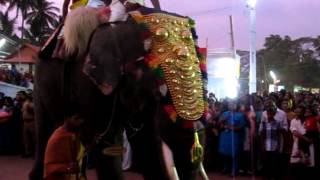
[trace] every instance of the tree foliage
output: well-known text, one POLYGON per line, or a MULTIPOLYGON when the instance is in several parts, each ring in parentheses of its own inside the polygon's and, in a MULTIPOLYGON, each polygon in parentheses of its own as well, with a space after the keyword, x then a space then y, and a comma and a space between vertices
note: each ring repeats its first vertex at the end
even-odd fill
POLYGON ((25 37, 31 41, 35 44, 40 44, 46 39, 47 39, 50 34, 57 25, 58 25, 59 21, 58 22, 59 16, 56 14, 60 11, 57 7, 53 6, 53 2, 51 2, 40 0, 36 0, 34 8, 34 10, 29 12, 27 15, 27 17, 26 21, 29 26, 29 28, 28 29, 24 31, 25 37))
POLYGON ((320 74, 320 36, 316 38, 305 37, 293 40, 288 36, 282 37, 279 35, 272 35, 267 37, 265 41, 264 48, 258 52, 257 61, 257 71, 258 79, 266 80, 272 83, 272 81, 269 75, 270 70, 274 71, 283 84, 290 89, 292 89, 294 85, 298 85, 308 87, 320 87, 320 79, 318 78, 320 74))
POLYGON ((25 28, 25 20, 29 11, 34 9, 35 1, 36 0, 8 0, 9 2, 8 10, 13 11, 11 10, 15 10, 16 14, 15 18, 18 18, 19 12, 21 15, 21 27, 18 28, 21 29, 21 39, 23 39, 23 32, 25 28))
POLYGON ((54 3, 47 0, 0 0, 0 5, 4 6, 6 7, 6 11, 0 14, 1 21, 2 29, 0 33, 4 34, 10 37, 18 37, 14 34, 18 29, 21 33, 19 41, 23 42, 27 41, 28 42, 36 45, 40 45, 52 32, 54 28, 58 25, 59 21, 59 9, 52 4, 54 3), (12 14, 12 12, 15 13, 15 17, 12 19, 9 18, 8 13, 12 14), (19 14, 21 15, 21 19, 17 22, 19 14), (17 24, 21 24, 16 29, 15 25, 17 24))
POLYGON ((9 37, 15 36, 14 35, 14 27, 16 19, 15 18, 11 19, 10 18, 8 12, 9 11, 2 13, 1 11, 0 14, 0 20, 1 24, 0 33, 5 35, 9 37))
POLYGON ((0 5, 4 5, 8 2, 10 1, 8 0, 0 0, 0 5))

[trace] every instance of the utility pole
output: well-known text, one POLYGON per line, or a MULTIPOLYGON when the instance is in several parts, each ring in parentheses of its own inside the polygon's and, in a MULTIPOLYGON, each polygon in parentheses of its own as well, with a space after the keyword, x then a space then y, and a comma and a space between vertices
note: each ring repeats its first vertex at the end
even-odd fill
POLYGON ((255 8, 257 0, 248 0, 248 6, 250 13, 250 63, 249 82, 249 93, 256 93, 257 91, 256 72, 256 10, 255 8))
POLYGON ((233 23, 233 19, 231 15, 229 16, 230 26, 230 33, 231 39, 230 37, 231 42, 231 46, 233 53, 233 57, 236 58, 236 52, 235 45, 234 34, 233 23))

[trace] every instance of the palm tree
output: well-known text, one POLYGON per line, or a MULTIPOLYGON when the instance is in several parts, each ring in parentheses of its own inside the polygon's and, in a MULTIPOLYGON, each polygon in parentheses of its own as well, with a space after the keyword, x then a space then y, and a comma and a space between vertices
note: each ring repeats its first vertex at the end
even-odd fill
POLYGON ((6 5, 7 2, 10 2, 10 0, 0 0, 0 5, 6 5))
POLYGON ((49 2, 46 0, 36 0, 34 8, 34 10, 28 13, 27 14, 27 23, 31 24, 33 21, 37 21, 38 24, 39 22, 38 26, 43 27, 53 27, 57 25, 58 24, 59 14, 58 16, 59 8, 55 7, 53 2, 49 2))
POLYGON ((57 13, 59 12, 59 8, 53 6, 54 2, 49 2, 46 0, 36 0, 35 3, 33 11, 31 11, 27 14, 27 18, 26 21, 30 26, 30 28, 26 31, 24 31, 29 38, 36 39, 37 44, 47 38, 54 28, 58 25, 59 21, 58 22, 59 17, 57 13))
POLYGON ((23 34, 24 28, 25 20, 27 16, 28 11, 34 8, 35 2, 35 0, 7 0, 9 1, 9 5, 8 9, 11 10, 15 8, 16 8, 16 19, 18 16, 20 11, 22 17, 21 24, 21 39, 23 38, 23 34))
POLYGON ((8 11, 4 13, 0 12, 0 24, 1 22, 0 31, 1 33, 9 37, 15 36, 14 35, 14 27, 16 19, 14 19, 16 18, 10 19, 9 15, 9 11, 8 11))

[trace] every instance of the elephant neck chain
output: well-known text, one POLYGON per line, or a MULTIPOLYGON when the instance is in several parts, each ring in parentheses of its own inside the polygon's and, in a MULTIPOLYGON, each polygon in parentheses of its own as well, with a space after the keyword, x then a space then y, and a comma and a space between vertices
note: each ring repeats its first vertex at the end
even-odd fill
POLYGON ((151 40, 151 45, 150 52, 146 57, 146 62, 151 69, 158 71, 157 75, 164 81, 162 81, 168 88, 172 99, 174 110, 178 116, 185 120, 197 120, 203 115, 204 111, 203 88, 198 58, 195 50, 195 46, 190 28, 190 24, 188 19, 167 14, 159 13, 155 13, 144 15, 137 11, 131 13, 131 15, 137 23, 145 25, 150 34, 149 40, 151 40))

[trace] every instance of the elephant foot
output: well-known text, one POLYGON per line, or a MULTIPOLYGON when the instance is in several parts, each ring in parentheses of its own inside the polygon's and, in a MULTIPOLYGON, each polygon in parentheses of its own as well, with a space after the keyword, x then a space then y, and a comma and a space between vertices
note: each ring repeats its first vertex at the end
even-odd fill
POLYGON ((29 174, 29 180, 43 180, 43 171, 41 169, 37 169, 33 168, 29 174))

